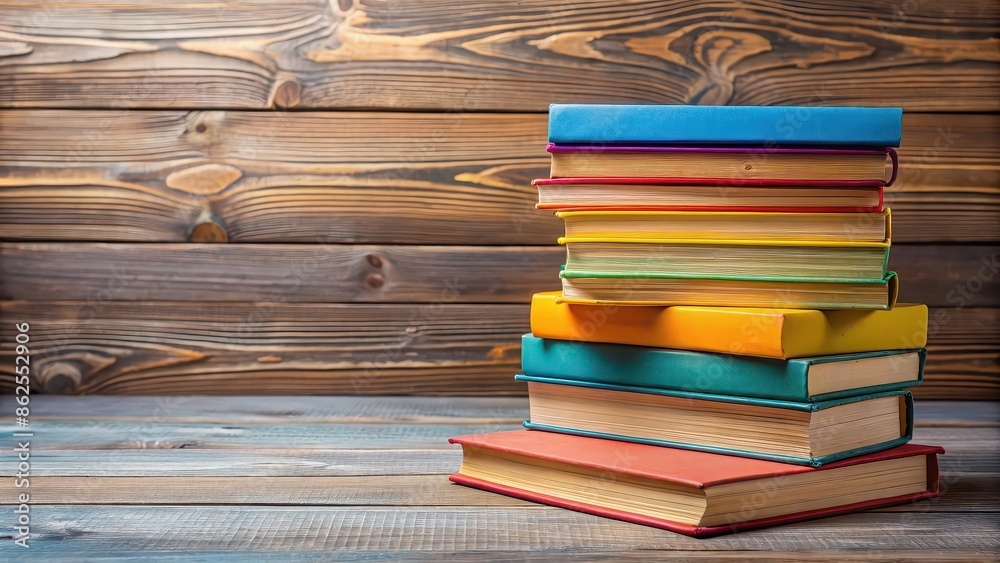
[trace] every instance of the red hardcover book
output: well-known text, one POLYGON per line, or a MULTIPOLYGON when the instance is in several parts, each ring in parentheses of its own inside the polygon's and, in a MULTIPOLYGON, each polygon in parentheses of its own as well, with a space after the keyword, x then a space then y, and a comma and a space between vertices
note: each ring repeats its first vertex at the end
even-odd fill
POLYGON ((882 186, 813 186, 799 185, 777 186, 734 186, 723 183, 707 184, 677 184, 676 178, 553 178, 532 180, 539 193, 538 209, 570 210, 708 211, 779 212, 882 212, 884 203, 882 186))
POLYGON ((808 148, 773 148, 757 149, 741 147, 615 146, 592 147, 584 146, 565 146, 549 144, 547 150, 552 156, 550 178, 599 177, 623 177, 656 178, 668 184, 724 185, 729 186, 892 186, 898 174, 898 155, 894 149, 875 150, 808 148), (884 177, 886 156, 890 159, 892 168, 889 180, 884 177))
POLYGON ((939 479, 936 454, 945 453, 941 447, 910 444, 825 465, 818 468, 663 447, 528 430, 454 437, 449 442, 463 445, 463 467, 449 479, 456 483, 532 501, 673 531, 698 538, 869 509, 937 496, 939 479))

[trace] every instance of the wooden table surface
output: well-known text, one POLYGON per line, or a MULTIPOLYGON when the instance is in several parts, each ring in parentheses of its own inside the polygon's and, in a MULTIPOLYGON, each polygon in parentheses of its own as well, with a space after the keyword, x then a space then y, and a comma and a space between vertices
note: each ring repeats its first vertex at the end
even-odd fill
MULTIPOLYGON (((124 559, 173 558, 179 553, 198 560, 458 559, 613 560, 639 558, 849 560, 996 560, 1000 555, 1000 406, 996 403, 922 402, 917 403, 915 441, 942 445, 949 451, 942 459, 942 494, 939 498, 890 508, 702 540, 655 529, 545 506, 454 485, 445 477, 460 466, 461 450, 446 443, 449 435, 515 429, 527 414, 527 400, 515 398, 193 397, 36 396, 31 398, 31 546, 27 551, 10 541, 15 512, 8 505, 0 511, 0 559, 77 560, 85 558, 124 559)), ((0 427, 0 490, 3 505, 14 504, 16 463, 12 433, 22 429, 7 422, 0 427)), ((1 413, 14 413, 14 397, 3 396, 1 413)))

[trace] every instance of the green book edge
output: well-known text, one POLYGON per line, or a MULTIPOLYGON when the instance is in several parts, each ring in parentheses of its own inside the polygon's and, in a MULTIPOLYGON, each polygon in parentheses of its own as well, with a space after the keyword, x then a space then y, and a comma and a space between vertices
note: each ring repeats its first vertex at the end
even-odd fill
POLYGON ((617 273, 585 272, 567 270, 563 268, 560 273, 560 278, 572 279, 583 278, 632 279, 682 279, 705 280, 742 281, 777 282, 806 283, 860 283, 884 285, 888 284, 889 280, 898 275, 892 271, 887 272, 883 279, 824 278, 757 276, 710 276, 679 274, 649 274, 617 273))

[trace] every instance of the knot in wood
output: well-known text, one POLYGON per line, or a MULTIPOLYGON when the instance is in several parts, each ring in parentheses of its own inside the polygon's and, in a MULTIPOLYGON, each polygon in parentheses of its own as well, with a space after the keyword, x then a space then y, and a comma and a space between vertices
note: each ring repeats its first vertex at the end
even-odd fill
POLYGON ((286 77, 278 80, 275 85, 274 91, 273 106, 280 108, 289 108, 299 105, 302 91, 302 84, 297 78, 291 77, 286 77))
POLYGON ((83 377, 80 367, 69 361, 57 361, 46 364, 39 372, 39 379, 44 393, 59 394, 75 394, 82 381, 83 377))
POLYGON ((370 274, 365 281, 365 285, 372 289, 376 289, 381 288, 384 284, 384 279, 382 275, 378 274, 370 274))
POLYGON ((209 243, 223 243, 228 242, 228 234, 224 228, 214 220, 209 220, 195 226, 191 233, 190 238, 190 242, 209 243))

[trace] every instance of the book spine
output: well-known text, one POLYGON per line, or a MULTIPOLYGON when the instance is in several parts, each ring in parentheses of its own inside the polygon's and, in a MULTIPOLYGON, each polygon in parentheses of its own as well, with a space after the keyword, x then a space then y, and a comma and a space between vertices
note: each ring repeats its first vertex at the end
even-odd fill
POLYGON ((744 276, 689 274, 661 273, 607 272, 576 271, 569 265, 560 272, 560 278, 568 279, 589 278, 618 279, 677 279, 700 280, 717 280, 755 282, 821 283, 840 284, 862 284, 885 285, 896 273, 887 271, 881 279, 855 278, 817 278, 795 277, 765 276, 744 276))
MULTIPOLYGON (((606 439, 664 447, 684 449, 708 453, 750 458, 804 466, 820 467, 824 463, 835 461, 834 459, 826 460, 766 453, 749 450, 734 449, 688 442, 679 442, 614 434, 537 423, 526 421, 521 424, 529 430, 538 430, 593 438, 606 439)), ((876 448, 872 452, 887 448, 876 448)))
MULTIPOLYGON (((711 185, 728 187, 749 186, 813 186, 842 187, 889 186, 894 183, 898 173, 898 156, 895 149, 869 150, 800 149, 792 148, 770 150, 771 153, 805 154, 872 155, 888 156, 892 164, 892 171, 888 181, 883 174, 878 178, 852 180, 831 178, 817 179, 741 178, 729 177, 725 178, 657 177, 658 184, 667 185, 711 185)), ((698 147, 611 146, 594 149, 580 146, 548 144, 546 151, 553 155, 550 168, 550 179, 568 179, 574 176, 562 174, 562 168, 554 155, 562 153, 588 153, 592 154, 639 153, 661 154, 666 153, 716 153, 737 154, 746 157, 751 157, 757 153, 743 149, 728 147, 724 148, 698 147)))
MULTIPOLYGON (((778 408, 804 412, 813 412, 822 408, 828 408, 830 402, 824 403, 813 403, 756 397, 741 395, 698 392, 686 390, 676 390, 659 387, 639 386, 627 384, 617 384, 519 374, 514 376, 516 381, 525 381, 531 384, 587 388, 622 392, 664 396, 685 399, 748 405, 759 407, 778 408)), ((877 397, 879 395, 863 395, 856 398, 851 397, 841 400, 845 403, 877 397)), ((531 393, 531 385, 529 385, 529 396, 531 393)))
POLYGON ((620 510, 583 503, 541 493, 528 491, 495 483, 458 473, 449 476, 450 481, 462 485, 549 505, 653 527, 700 538, 716 536, 743 530, 749 530, 867 510, 875 508, 894 505, 937 496, 939 488, 939 475, 936 455, 927 455, 928 479, 928 491, 877 499, 803 512, 754 520, 734 522, 726 525, 704 526, 695 526, 620 510))
POLYGON ((893 185, 897 178, 898 173, 899 165, 898 155, 895 149, 890 147, 886 149, 891 161, 892 167, 890 178, 883 185, 884 187, 888 187, 893 185))
POLYGON ((672 311, 659 308, 621 307, 614 305, 571 305, 561 302, 558 292, 534 294, 530 309, 530 330, 535 336, 563 340, 597 342, 728 353, 734 341, 744 342, 740 355, 780 359, 786 357, 784 353, 783 316, 774 314, 734 315, 725 312, 701 309, 672 311), (760 329, 752 341, 746 341, 744 334, 750 324, 760 329))
POLYGON ((562 211, 655 211, 678 212, 769 212, 792 213, 877 213, 883 211, 882 204, 882 193, 880 189, 879 194, 879 204, 875 206, 849 207, 838 207, 834 206, 822 207, 757 206, 591 206, 585 205, 535 204, 536 209, 542 209, 562 211))
POLYGON ((898 147, 901 135, 902 109, 896 108, 774 107, 731 107, 656 105, 602 105, 552 104, 549 113, 549 142, 570 145, 605 144, 691 144, 787 146, 898 147), (801 118, 804 111, 809 119, 801 118))
MULTIPOLYGON (((876 178, 856 180, 836 179, 791 179, 769 178, 723 178, 657 177, 657 185, 689 185, 727 187, 739 187, 743 186, 760 187, 842 187, 846 188, 877 187, 884 187, 888 185, 885 178, 876 178)), ((549 169, 553 179, 570 179, 575 177, 562 175, 557 165, 553 164, 549 169)))
POLYGON ((743 396, 797 402, 808 402, 807 387, 808 362, 800 360, 786 361, 700 352, 679 351, 638 346, 562 341, 539 338, 526 334, 522 339, 522 368, 525 375, 606 384, 655 388, 709 394, 743 396))
POLYGON ((917 378, 915 383, 918 385, 922 383, 924 378, 924 373, 927 354, 926 348, 922 348, 918 351, 919 361, 919 365, 917 378))

